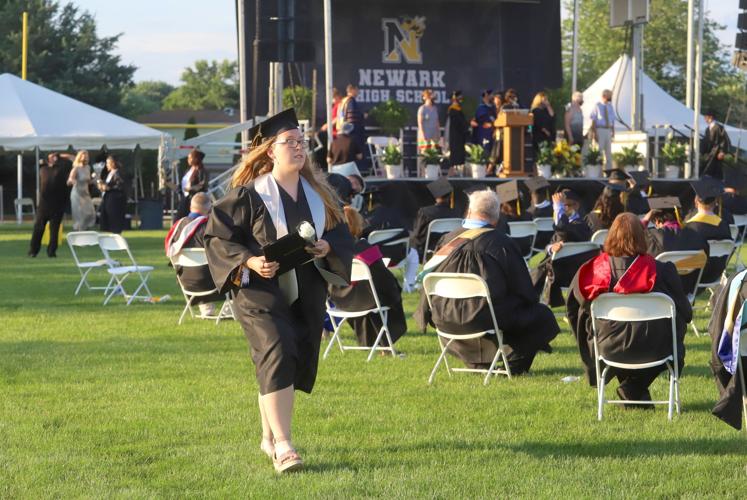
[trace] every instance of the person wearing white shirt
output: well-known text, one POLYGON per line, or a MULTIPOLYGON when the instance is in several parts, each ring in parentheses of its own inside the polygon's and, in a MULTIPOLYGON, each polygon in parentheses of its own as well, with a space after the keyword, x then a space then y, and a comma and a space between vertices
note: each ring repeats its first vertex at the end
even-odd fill
POLYGON ((605 169, 612 169, 612 155, 611 146, 615 131, 614 126, 616 114, 613 106, 611 102, 612 94, 611 90, 605 89, 602 93, 601 101, 596 104, 590 115, 591 121, 591 134, 598 146, 599 150, 604 153, 605 161, 605 169))

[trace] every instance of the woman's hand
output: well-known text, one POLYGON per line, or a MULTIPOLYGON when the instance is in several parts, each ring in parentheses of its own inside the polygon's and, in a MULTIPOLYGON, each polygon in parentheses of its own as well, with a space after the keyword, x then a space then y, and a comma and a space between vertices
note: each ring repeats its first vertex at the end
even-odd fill
POLYGON ((318 239, 313 246, 307 246, 306 249, 307 252, 313 255, 317 258, 322 258, 327 256, 331 249, 329 243, 322 239, 318 239))
POLYGON ((262 277, 268 279, 270 279, 274 277, 279 268, 279 264, 276 262, 268 262, 264 256, 255 256, 249 258, 246 262, 247 267, 262 277))
POLYGON ((550 246, 550 252, 553 253, 557 253, 563 246, 563 242, 561 241, 562 242, 557 242, 551 245, 550 246))

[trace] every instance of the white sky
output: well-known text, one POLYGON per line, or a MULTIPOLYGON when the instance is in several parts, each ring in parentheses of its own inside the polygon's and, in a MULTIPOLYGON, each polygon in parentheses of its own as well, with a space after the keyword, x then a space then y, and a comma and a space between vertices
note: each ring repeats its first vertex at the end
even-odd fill
MULTIPOLYGON (((135 74, 135 80, 162 80, 172 84, 178 84, 180 75, 184 68, 192 65, 198 59, 236 59, 237 55, 235 20, 235 0, 135 0, 115 1, 109 0, 71 0, 74 4, 93 14, 96 18, 100 35, 108 36, 123 32, 117 49, 125 63, 133 64, 139 68, 135 74)), ((739 0, 705 0, 709 17, 726 26, 726 30, 720 32, 721 42, 731 49, 734 43, 739 0)))

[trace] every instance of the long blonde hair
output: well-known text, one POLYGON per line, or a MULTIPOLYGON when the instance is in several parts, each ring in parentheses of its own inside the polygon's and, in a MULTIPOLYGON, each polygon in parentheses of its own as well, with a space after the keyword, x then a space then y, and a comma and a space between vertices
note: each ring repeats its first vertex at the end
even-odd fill
POLYGON ((90 158, 87 150, 81 150, 79 151, 78 151, 74 159, 73 164, 74 167, 87 166, 90 162, 90 158), (84 155, 88 159, 88 163, 83 163, 82 159, 84 155))
POLYGON ((545 92, 541 91, 537 93, 532 101, 531 105, 531 109, 533 109, 541 107, 543 101, 547 96, 545 92))
MULTIPOLYGON (((344 221, 343 214, 340 208, 340 200, 323 175, 320 169, 314 168, 307 153, 305 164, 299 173, 321 197, 325 207, 325 230, 329 230, 344 221)), ((237 168, 231 179, 231 187, 243 186, 262 175, 269 173, 273 170, 273 161, 267 153, 277 137, 273 137, 252 149, 247 156, 246 160, 237 168)))

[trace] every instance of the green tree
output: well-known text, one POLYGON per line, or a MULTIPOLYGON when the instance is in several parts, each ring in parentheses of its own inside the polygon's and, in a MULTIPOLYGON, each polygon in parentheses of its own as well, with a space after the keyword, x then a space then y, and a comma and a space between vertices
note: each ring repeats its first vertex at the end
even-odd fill
POLYGON ((164 109, 188 109, 192 110, 211 109, 237 108, 239 104, 239 91, 237 63, 226 60, 209 62, 205 60, 197 60, 193 68, 186 68, 181 77, 182 85, 169 94, 164 101, 164 109))
POLYGON ((298 85, 284 88, 282 94, 282 103, 284 108, 295 108, 298 120, 311 119, 312 103, 312 89, 298 85))
POLYGON ((127 89, 124 94, 122 100, 122 109, 123 115, 128 117, 133 118, 162 109, 164 100, 175 88, 166 82, 158 81, 142 81, 127 89))
POLYGON ((126 88, 131 85, 135 67, 122 64, 119 56, 114 54, 120 35, 101 37, 97 36, 95 19, 92 15, 71 4, 62 5, 58 2, 50 0, 3 0, 0 4, 0 66, 3 72, 9 72, 21 76, 22 14, 26 10, 29 15, 28 54, 28 80, 89 104, 114 112, 119 112, 122 95, 126 88))

